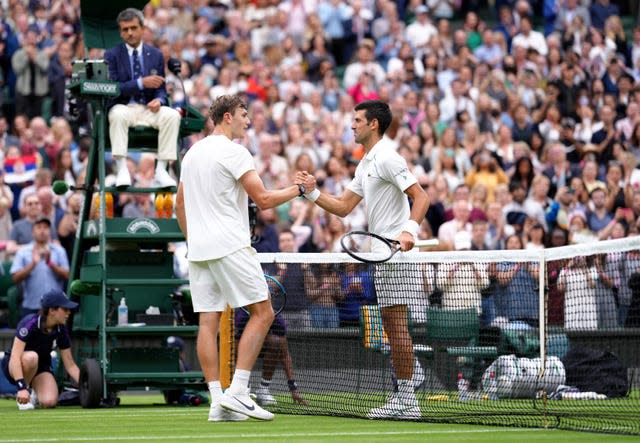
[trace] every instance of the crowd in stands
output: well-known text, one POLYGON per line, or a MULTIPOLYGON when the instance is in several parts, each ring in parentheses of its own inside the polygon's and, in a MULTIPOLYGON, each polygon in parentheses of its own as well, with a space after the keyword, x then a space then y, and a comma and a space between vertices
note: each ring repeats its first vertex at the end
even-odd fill
MULTIPOLYGON (((624 32, 620 4, 612 0, 495 0, 495 8, 484 5, 487 22, 479 17, 479 1, 425 0, 154 0, 145 5, 145 42, 159 48, 165 56, 181 59, 184 91, 177 76, 166 70, 167 87, 174 107, 193 106, 206 116, 211 102, 221 94, 245 94, 252 124, 244 143, 255 157, 257 170, 269 188, 289 185, 296 170, 309 170, 323 190, 339 195, 348 183, 363 152, 354 142, 351 127, 353 105, 370 98, 389 102, 394 118, 386 137, 407 160, 411 170, 432 200, 421 235, 440 238, 442 248, 503 249, 509 236, 518 235, 526 249, 590 242, 639 234, 640 223, 640 25, 624 32)), ((0 129, 0 233, 6 261, 26 242, 11 227, 34 218, 23 205, 29 194, 40 198, 43 215, 51 220, 53 234, 68 252, 81 201, 76 196, 53 197, 50 185, 55 179, 81 184, 91 143, 87 111, 64 98, 73 59, 102 57, 103 49, 85 48, 79 17, 80 0, 7 0, 0 2, 0 67, 4 88, 0 129)), ((278 251, 278 231, 291 230, 297 252, 338 252, 341 233, 365 228, 363 207, 343 219, 323 213, 317 206, 300 199, 258 216, 259 251, 278 251)), ((154 156, 131 154, 128 162, 136 186, 146 186, 153 176, 154 156)), ((118 196, 116 216, 128 205, 137 213, 153 216, 153 205, 143 197, 118 196)), ((184 141, 184 150, 211 129, 209 122, 203 132, 184 141)))

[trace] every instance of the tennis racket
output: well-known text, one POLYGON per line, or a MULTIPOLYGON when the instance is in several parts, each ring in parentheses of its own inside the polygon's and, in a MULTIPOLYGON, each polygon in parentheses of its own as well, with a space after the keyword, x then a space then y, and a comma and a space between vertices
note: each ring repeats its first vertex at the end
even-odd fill
MULTIPOLYGON (((287 298, 285 289, 281 283, 275 278, 267 274, 264 275, 268 287, 272 305, 274 311, 276 315, 280 313, 284 309, 286 305, 286 298, 287 298)), ((249 315, 250 313, 248 308, 244 306, 240 308, 249 315)))
MULTIPOLYGON (((396 240, 386 238, 377 234, 364 231, 352 231, 342 236, 341 243, 343 250, 349 255, 357 260, 366 263, 382 263, 391 259, 400 249, 400 243, 396 240)), ((431 239, 427 240, 420 240, 416 241, 414 247, 431 246, 437 246, 439 243, 437 239, 431 239)))

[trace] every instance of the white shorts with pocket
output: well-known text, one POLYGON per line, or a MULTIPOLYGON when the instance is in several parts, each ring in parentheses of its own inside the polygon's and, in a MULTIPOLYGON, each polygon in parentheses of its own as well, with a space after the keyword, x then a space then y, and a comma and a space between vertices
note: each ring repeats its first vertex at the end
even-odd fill
POLYGON ((263 271, 257 258, 257 253, 253 247, 247 247, 234 252, 227 256, 221 258, 205 261, 189 262, 189 275, 190 287, 194 312, 221 312, 225 310, 227 305, 236 308, 260 302, 268 299, 269 294, 263 271))

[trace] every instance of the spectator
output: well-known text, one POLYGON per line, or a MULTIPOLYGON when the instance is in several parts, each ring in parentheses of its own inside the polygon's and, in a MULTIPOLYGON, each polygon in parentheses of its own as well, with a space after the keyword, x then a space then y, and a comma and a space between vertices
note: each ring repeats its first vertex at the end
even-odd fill
POLYGON ((51 223, 48 218, 39 218, 33 223, 32 232, 33 240, 17 251, 10 270, 13 281, 21 286, 23 298, 21 316, 37 313, 42 307, 41 302, 42 296, 51 290, 63 291, 69 275, 69 264, 65 250, 57 244, 51 241, 51 223))
POLYGON ((30 27, 25 34, 22 43, 22 48, 17 51, 13 55, 11 60, 12 66, 16 76, 16 113, 21 114, 25 114, 28 118, 32 118, 41 115, 44 99, 49 93, 49 89, 48 70, 50 62, 50 53, 46 50, 38 48, 38 34, 36 29, 30 27))
MULTIPOLYGON (((436 274, 436 286, 443 291, 442 298, 442 309, 464 309, 473 308, 477 310, 479 316, 482 312, 481 305, 481 290, 489 286, 489 278, 486 267, 483 263, 465 262, 447 262, 439 264, 436 274)), ((471 233, 464 231, 456 234, 455 250, 471 250, 471 233)))
POLYGON ((329 328, 333 329, 339 327, 339 312, 337 304, 344 299, 345 294, 342 291, 340 280, 329 263, 323 263, 311 266, 309 264, 304 270, 304 283, 305 291, 310 302, 311 324, 312 328, 329 328))
POLYGON ((67 204, 67 208, 64 214, 58 224, 57 236, 69 259, 72 259, 73 255, 73 248, 75 243, 80 213, 83 203, 83 196, 79 193, 72 193, 68 199, 67 204))
MULTIPOLYGON (((537 263, 529 262, 516 263, 512 262, 497 263, 496 275, 498 286, 498 291, 495 297, 496 315, 505 317, 510 321, 522 321, 532 326, 536 326, 538 321, 538 294, 537 285, 539 268, 537 263)), ((517 250, 524 249, 522 238, 518 235, 511 235, 505 239, 505 249, 517 250)))
POLYGON ((606 207, 607 193, 606 188, 596 187, 590 192, 590 205, 592 208, 587 215, 587 224, 590 230, 595 233, 600 233, 613 219, 613 215, 608 211, 606 207))
POLYGON ((466 174, 465 179, 467 186, 472 187, 478 184, 483 184, 487 189, 487 201, 492 201, 495 199, 494 190, 498 184, 506 184, 510 181, 503 170, 498 164, 496 160, 488 151, 484 150, 476 154, 473 160, 474 168, 466 174))
POLYGON ((344 297, 338 304, 339 318, 341 327, 348 326, 359 326, 360 306, 375 304, 376 300, 373 280, 370 269, 365 264, 357 263, 347 263, 342 274, 342 290, 344 297))
MULTIPOLYGON (((41 216, 48 218, 51 223, 52 228, 56 233, 59 222, 64 214, 64 210, 60 208, 57 197, 54 193, 51 186, 43 186, 37 190, 36 194, 40 202, 41 216)), ((57 234, 56 236, 52 238, 57 238, 57 234)))
POLYGON ((593 27, 601 31, 605 29, 605 23, 607 19, 611 16, 620 14, 620 11, 617 5, 610 2, 610 0, 594 0, 589 8, 590 17, 593 27))
POLYGON ((470 205, 468 200, 458 200, 453 203, 453 219, 444 223, 439 227, 438 234, 438 238, 442 247, 446 250, 450 250, 454 248, 455 244, 455 236, 459 231, 471 231, 471 224, 469 223, 470 209, 470 205))
POLYGON ((564 328, 570 330, 595 330, 598 326, 597 316, 598 309, 595 294, 595 287, 598 276, 597 270, 593 264, 588 263, 588 259, 583 256, 579 256, 570 260, 565 268, 560 271, 557 282, 557 289, 564 292, 564 328))
MULTIPOLYGON (((42 210, 40 201, 36 193, 34 193, 25 198, 25 214, 23 218, 16 220, 12 227, 6 249, 7 253, 12 256, 14 254, 20 249, 32 241, 33 224, 42 217, 42 210)), ((54 231, 52 229, 51 238, 56 238, 54 231)))
POLYGON ((561 33, 561 34, 570 29, 571 29, 575 19, 575 17, 579 17, 585 27, 589 28, 591 24, 591 17, 588 9, 580 4, 579 0, 566 0, 562 6, 562 7, 557 8, 557 12, 554 25, 555 31, 561 33))
POLYGON ((523 16, 520 20, 519 28, 520 32, 512 38, 512 49, 519 46, 527 49, 532 48, 537 50, 539 54, 546 56, 548 52, 548 47, 543 34, 533 29, 533 24, 531 16, 523 16))

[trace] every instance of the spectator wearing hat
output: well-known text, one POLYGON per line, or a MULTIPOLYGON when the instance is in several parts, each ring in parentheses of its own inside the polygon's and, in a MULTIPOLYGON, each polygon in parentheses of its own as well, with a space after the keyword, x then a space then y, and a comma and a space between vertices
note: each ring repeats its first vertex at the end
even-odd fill
POLYGON ((438 34, 436 27, 432 23, 428 13, 428 6, 420 4, 414 9, 415 15, 415 21, 406 27, 405 35, 407 39, 416 50, 419 50, 426 47, 432 37, 438 34))
POLYGON ((32 241, 18 251, 13 261, 10 271, 13 281, 21 286, 23 298, 22 307, 22 316, 35 313, 41 308, 41 299, 44 294, 52 290, 62 291, 69 276, 69 266, 67 254, 61 246, 51 241, 51 221, 45 216, 34 221, 32 229, 32 241))
POLYGON ((38 313, 31 314, 23 318, 17 326, 14 340, 10 349, 6 352, 1 364, 4 373, 8 381, 17 387, 16 398, 19 410, 27 410, 34 409, 37 403, 41 408, 54 408, 58 401, 58 386, 53 373, 51 351, 57 346, 63 364, 67 373, 75 384, 79 383, 79 369, 74 360, 71 350, 71 341, 68 329, 65 324, 72 310, 76 309, 78 304, 68 299, 64 292, 53 289, 44 293, 41 300, 41 308, 38 313))
POLYGON ((228 60, 228 56, 227 52, 228 48, 228 44, 227 40, 223 35, 217 34, 213 34, 206 37, 204 44, 204 53, 200 59, 200 67, 210 64, 219 72, 226 64, 228 60))

